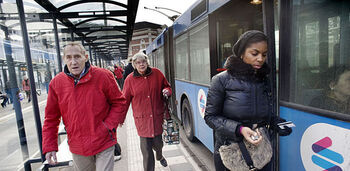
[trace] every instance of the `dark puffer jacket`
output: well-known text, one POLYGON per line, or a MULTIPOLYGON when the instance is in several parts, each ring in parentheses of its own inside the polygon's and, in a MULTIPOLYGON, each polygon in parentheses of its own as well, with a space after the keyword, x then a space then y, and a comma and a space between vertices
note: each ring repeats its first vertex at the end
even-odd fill
POLYGON ((233 57, 229 57, 225 65, 228 70, 221 73, 213 77, 210 88, 208 92, 207 103, 205 114, 205 121, 211 128, 215 130, 216 142, 216 148, 221 146, 227 140, 234 141, 238 141, 242 139, 242 137, 238 131, 239 126, 242 125, 251 127, 251 124, 269 122, 271 115, 271 106, 272 104, 269 95, 270 95, 267 84, 267 76, 269 69, 266 63, 256 73, 249 64, 245 64, 240 58, 233 57))

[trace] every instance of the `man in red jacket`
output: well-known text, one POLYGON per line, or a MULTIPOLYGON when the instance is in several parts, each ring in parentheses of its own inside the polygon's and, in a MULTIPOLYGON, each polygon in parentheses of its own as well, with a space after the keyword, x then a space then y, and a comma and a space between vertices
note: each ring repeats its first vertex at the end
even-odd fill
POLYGON ((163 130, 162 125, 164 117, 168 118, 170 116, 164 116, 165 108, 163 96, 171 96, 171 89, 169 83, 159 69, 149 67, 148 57, 142 53, 135 54, 132 59, 132 63, 134 67, 134 72, 128 75, 125 81, 123 91, 127 101, 127 107, 132 101, 132 107, 134 119, 138 134, 140 137, 140 145, 143 158, 144 171, 154 171, 155 165, 154 155, 152 148, 156 151, 156 159, 165 167, 167 166, 167 162, 162 154, 163 143, 161 134, 163 130))
POLYGON ((62 117, 67 132, 69 149, 72 153, 75 170, 83 171, 104 170, 113 170, 114 164, 114 146, 117 142, 116 135, 116 128, 124 119, 123 115, 126 109, 125 104, 125 99, 118 87, 112 73, 107 70, 91 66, 89 62, 83 46, 77 43, 70 43, 65 47, 63 59, 65 63, 64 72, 59 73, 50 83, 49 90, 45 112, 45 117, 42 134, 43 142, 43 151, 49 164, 57 164, 56 153, 58 150, 57 138, 58 140, 58 127, 62 117))

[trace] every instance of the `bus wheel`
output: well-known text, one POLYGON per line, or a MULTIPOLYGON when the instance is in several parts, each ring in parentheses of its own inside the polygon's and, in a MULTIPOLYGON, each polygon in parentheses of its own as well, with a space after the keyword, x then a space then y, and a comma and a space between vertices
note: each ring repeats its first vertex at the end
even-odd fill
POLYGON ((193 117, 190 105, 187 99, 184 99, 182 106, 182 116, 181 114, 184 129, 186 136, 189 141, 193 141, 194 139, 194 134, 193 121, 193 117))

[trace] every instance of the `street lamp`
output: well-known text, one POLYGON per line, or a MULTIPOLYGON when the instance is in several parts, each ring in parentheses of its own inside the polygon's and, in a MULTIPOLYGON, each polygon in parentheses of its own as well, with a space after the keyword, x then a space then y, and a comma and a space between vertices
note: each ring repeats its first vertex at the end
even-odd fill
POLYGON ((164 15, 169 19, 174 22, 178 16, 179 15, 176 15, 170 16, 158 10, 146 7, 145 5, 144 8, 144 9, 151 10, 162 14, 163 15, 164 15))

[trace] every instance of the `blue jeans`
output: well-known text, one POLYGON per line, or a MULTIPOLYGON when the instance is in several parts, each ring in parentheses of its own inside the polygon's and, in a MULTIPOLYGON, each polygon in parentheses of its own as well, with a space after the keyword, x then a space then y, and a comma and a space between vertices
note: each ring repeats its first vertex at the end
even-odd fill
POLYGON ((9 98, 11 105, 13 102, 12 95, 10 90, 6 90, 5 93, 6 91, 7 97, 9 98))

